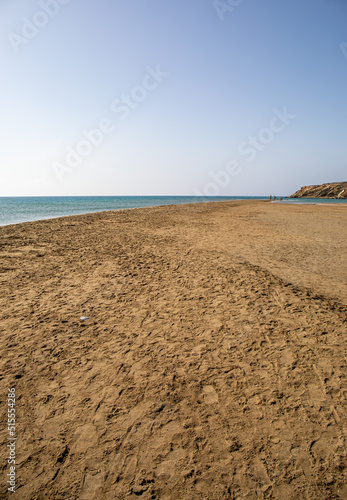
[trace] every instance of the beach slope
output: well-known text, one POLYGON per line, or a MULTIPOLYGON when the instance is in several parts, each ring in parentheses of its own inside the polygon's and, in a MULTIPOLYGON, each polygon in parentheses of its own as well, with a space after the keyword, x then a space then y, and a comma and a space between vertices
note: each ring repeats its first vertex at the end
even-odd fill
MULTIPOLYGON (((346 417, 347 206, 294 206, 257 201, 244 201, 170 206, 82 215, 0 228, 1 246, 1 337, 1 408, 7 409, 7 388, 16 388, 16 487, 20 500, 45 499, 237 499, 314 499, 347 498, 346 417)), ((7 413, 1 412, 1 468, 0 497, 6 499, 6 475, 9 471, 7 413)))

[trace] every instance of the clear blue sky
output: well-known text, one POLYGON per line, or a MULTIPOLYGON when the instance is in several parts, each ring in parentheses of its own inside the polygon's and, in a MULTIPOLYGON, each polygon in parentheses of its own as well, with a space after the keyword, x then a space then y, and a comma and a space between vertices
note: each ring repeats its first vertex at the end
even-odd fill
POLYGON ((302 185, 347 180, 347 0, 220 0, 99 0, 2 0, 0 7, 0 101, 1 171, 0 196, 37 195, 187 195, 195 194, 246 195, 290 194, 302 185))

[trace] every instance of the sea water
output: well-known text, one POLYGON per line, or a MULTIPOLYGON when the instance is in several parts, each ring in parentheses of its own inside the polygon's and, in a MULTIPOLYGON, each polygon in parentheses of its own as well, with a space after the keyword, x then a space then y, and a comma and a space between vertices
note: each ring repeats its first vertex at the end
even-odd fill
POLYGON ((347 204, 347 199, 343 199, 321 198, 285 198, 282 200, 278 200, 274 201, 275 203, 278 201, 281 203, 300 204, 347 204))

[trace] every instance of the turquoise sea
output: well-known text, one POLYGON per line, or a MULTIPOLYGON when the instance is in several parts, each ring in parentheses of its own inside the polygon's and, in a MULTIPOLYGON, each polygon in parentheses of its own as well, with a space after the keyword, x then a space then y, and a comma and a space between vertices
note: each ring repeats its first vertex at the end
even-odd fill
MULTIPOLYGON (((300 204, 347 204, 347 199, 342 199, 322 198, 283 198, 283 200, 279 203, 300 204)), ((278 200, 274 201, 278 202, 278 200)))
MULTIPOLYGON (((0 197, 0 226, 23 222, 47 219, 64 216, 111 210, 134 208, 153 206, 202 202, 215 201, 251 199, 268 200, 268 197, 207 197, 185 196, 78 196, 74 197, 71 196, 67 197, 0 197)), ((303 203, 347 203, 347 200, 315 199, 285 199, 282 201, 294 204, 303 203)))

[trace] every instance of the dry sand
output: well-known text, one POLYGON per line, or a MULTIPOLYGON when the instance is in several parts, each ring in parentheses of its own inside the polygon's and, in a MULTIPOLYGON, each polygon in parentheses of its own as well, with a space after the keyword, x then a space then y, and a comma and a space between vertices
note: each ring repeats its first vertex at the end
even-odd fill
MULTIPOLYGON (((245 201, 151 208, 77 216, 1 227, 1 408, 7 410, 7 387, 15 387, 17 397, 16 498, 25 499, 259 499, 347 499, 346 416, 347 206, 295 206, 245 201)), ((8 472, 6 414, 1 411, 1 498, 7 498, 5 477, 8 472)))

